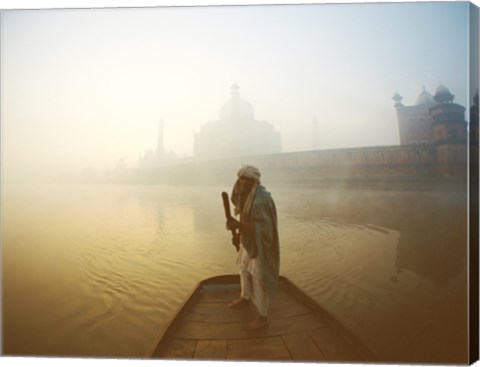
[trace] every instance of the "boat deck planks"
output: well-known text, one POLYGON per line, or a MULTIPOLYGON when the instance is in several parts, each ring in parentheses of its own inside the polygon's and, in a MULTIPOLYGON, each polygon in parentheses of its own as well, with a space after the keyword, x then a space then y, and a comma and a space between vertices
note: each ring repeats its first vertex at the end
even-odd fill
POLYGON ((218 277, 220 285, 213 281, 201 283, 182 306, 180 311, 155 342, 147 355, 154 358, 173 359, 236 360, 251 360, 343 361, 347 362, 362 361, 372 361, 373 356, 347 331, 330 315, 295 287, 290 281, 282 277, 275 297, 272 301, 269 313, 269 327, 256 331, 246 331, 243 326, 257 315, 253 304, 239 309, 230 309, 227 304, 239 296, 238 276, 218 277))
POLYGON ((282 337, 291 355, 293 360, 314 361, 326 361, 325 356, 319 347, 315 343, 307 332, 299 332, 285 335, 282 337))
POLYGON ((227 360, 267 360, 288 361, 292 359, 290 354, 282 338, 278 336, 276 337, 245 339, 233 340, 229 341, 229 346, 227 356, 227 360))
POLYGON ((227 340, 198 340, 196 346, 194 357, 194 359, 217 359, 222 360, 226 358, 227 344, 227 340))

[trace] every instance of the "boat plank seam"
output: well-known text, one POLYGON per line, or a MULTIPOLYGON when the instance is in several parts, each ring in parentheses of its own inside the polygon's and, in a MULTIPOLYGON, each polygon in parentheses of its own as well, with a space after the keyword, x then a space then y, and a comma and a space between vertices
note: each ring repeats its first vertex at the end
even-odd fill
POLYGON ((308 333, 318 347, 327 358, 328 360, 345 362, 360 361, 364 360, 354 347, 350 345, 347 341, 340 336, 334 333, 334 332, 330 327, 325 329, 317 329, 308 331, 308 333))
POLYGON ((185 321, 179 328, 177 336, 190 339, 212 339, 219 336, 226 339, 246 338, 254 336, 266 336, 281 335, 285 333, 310 330, 320 328, 324 328, 328 326, 324 321, 319 319, 312 314, 307 314, 299 316, 281 319, 270 320, 270 324, 267 328, 253 332, 245 331, 243 322, 216 323, 185 321))
POLYGON ((197 340, 195 351, 193 357, 195 359, 225 359, 227 351, 227 341, 220 339, 214 339, 210 340, 197 340))
POLYGON ((282 335, 282 338, 285 344, 291 355, 293 360, 304 361, 327 361, 326 357, 318 347, 318 346, 307 332, 299 332, 297 333, 293 333, 282 335))
POLYGON ((157 350, 153 356, 161 358, 176 359, 174 358, 187 359, 192 359, 194 356, 194 352, 196 348, 197 342, 196 340, 191 340, 178 338, 174 338, 157 350))
POLYGON ((291 356, 282 339, 278 336, 271 337, 264 337, 235 340, 228 340, 227 357, 228 360, 283 360, 281 361, 291 360, 291 356))
MULTIPOLYGON (((212 309, 208 310, 202 309, 204 310, 192 309, 186 314, 184 321, 200 322, 219 323, 240 322, 244 321, 245 322, 249 321, 256 315, 256 311, 252 308, 247 308, 240 310, 231 310, 225 304, 225 310, 216 310, 212 309)), ((302 309, 297 309, 292 307, 292 309, 288 310, 272 312, 268 319, 273 320, 281 320, 300 316, 313 315, 313 313, 304 308, 302 309)), ((321 317, 320 320, 324 321, 321 317)))

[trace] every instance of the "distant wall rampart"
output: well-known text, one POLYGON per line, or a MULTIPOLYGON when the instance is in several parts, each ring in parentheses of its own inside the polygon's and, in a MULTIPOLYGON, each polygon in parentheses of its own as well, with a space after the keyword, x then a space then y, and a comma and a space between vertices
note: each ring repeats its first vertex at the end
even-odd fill
POLYGON ((219 160, 189 161, 146 170, 136 170, 127 180, 135 182, 173 184, 200 184, 231 183, 235 178, 236 171, 243 164, 249 164, 257 166, 268 181, 276 183, 289 183, 293 182, 308 183, 334 182, 358 180, 407 180, 413 181, 421 179, 451 178, 462 181, 466 180, 467 174, 467 145, 433 145, 390 146, 338 149, 297 152, 224 159, 219 160))

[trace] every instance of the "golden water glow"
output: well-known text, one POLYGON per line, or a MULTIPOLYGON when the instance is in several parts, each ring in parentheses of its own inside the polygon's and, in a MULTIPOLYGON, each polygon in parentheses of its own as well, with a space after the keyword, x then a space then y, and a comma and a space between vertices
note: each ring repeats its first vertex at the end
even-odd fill
MULTIPOLYGON (((141 356, 196 282, 210 276, 236 272, 233 262, 235 252, 225 228, 220 193, 225 188, 88 186, 72 185, 6 189, 2 206, 2 223, 4 302, 4 353, 18 355, 141 356)), ((281 242, 281 273, 289 277, 339 319, 385 361, 460 362, 466 359, 466 285, 465 195, 461 193, 441 193, 393 191, 295 189, 270 187, 278 207, 281 242)))

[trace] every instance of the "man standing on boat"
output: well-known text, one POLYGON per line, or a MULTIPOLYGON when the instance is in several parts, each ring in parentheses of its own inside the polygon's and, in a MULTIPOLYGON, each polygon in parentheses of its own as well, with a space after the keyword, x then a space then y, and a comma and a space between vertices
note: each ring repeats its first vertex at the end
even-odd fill
POLYGON ((227 222, 227 230, 239 229, 241 240, 236 262, 240 270, 241 293, 240 298, 230 303, 229 307, 235 308, 247 305, 250 299, 254 304, 259 312, 258 317, 246 325, 247 330, 257 330, 268 326, 268 309, 277 285, 279 270, 279 243, 276 208, 270 193, 260 183, 260 171, 255 167, 246 165, 241 167, 237 174, 238 178, 234 185, 232 193, 231 200, 235 207, 235 214, 240 216, 239 221, 233 218, 227 222))

